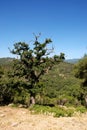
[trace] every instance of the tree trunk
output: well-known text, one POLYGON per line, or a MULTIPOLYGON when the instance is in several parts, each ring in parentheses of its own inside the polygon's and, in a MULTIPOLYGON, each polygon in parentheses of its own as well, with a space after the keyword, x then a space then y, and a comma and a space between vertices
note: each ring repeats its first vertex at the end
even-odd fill
POLYGON ((87 109, 87 94, 85 97, 85 105, 87 109))
POLYGON ((30 106, 36 105, 35 104, 35 98, 36 97, 32 96, 30 98, 30 106))

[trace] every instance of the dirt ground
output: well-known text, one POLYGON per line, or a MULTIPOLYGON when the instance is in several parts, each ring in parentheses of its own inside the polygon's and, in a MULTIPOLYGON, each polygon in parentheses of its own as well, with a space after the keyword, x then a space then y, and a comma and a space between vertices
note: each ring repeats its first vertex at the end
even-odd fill
POLYGON ((6 106, 2 107, 0 107, 0 130, 87 130, 87 114, 80 115, 80 116, 78 115, 74 117, 63 117, 57 118, 50 116, 43 115, 39 115, 31 114, 29 110, 28 109, 20 108, 14 108, 6 106))

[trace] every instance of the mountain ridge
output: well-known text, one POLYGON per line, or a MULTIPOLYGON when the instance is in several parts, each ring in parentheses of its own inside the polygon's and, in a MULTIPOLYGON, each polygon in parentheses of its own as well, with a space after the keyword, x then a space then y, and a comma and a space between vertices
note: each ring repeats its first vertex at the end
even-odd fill
MULTIPOLYGON (((0 59, 0 64, 7 64, 16 58, 7 57, 3 57, 1 58, 0 59)), ((76 63, 81 59, 78 58, 75 58, 71 59, 65 59, 65 63, 66 62, 74 64, 76 63)))

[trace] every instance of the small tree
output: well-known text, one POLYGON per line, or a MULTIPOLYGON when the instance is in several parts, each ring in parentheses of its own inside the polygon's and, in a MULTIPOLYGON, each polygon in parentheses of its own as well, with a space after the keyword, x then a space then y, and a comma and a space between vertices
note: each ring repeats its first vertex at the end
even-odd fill
POLYGON ((19 56, 19 59, 17 60, 15 60, 14 65, 14 71, 13 75, 14 77, 17 76, 20 78, 22 77, 25 81, 27 85, 25 85, 25 89, 26 88, 26 86, 29 91, 31 99, 31 104, 35 104, 35 98, 37 91, 38 93, 38 88, 41 87, 39 83, 40 79, 41 76, 45 74, 48 70, 52 68, 54 61, 53 59, 48 57, 50 54, 51 52, 52 54, 53 49, 47 49, 47 45, 51 43, 52 42, 51 39, 47 39, 43 42, 45 43, 40 43, 38 40, 38 36, 35 36, 35 40, 33 44, 33 49, 30 48, 29 45, 23 42, 19 42, 14 44, 14 49, 10 52, 13 54, 15 54, 19 56))
POLYGON ((75 77, 79 78, 80 80, 81 78, 81 86, 84 92, 85 93, 82 93, 81 99, 83 100, 84 98, 87 106, 87 55, 86 55, 80 60, 79 61, 77 64, 76 63, 74 69, 75 77))
POLYGON ((53 56, 55 57, 53 57, 56 64, 57 61, 57 63, 62 61, 65 60, 65 54, 64 53, 60 53, 60 56, 56 55, 53 56))
POLYGON ((4 72, 1 66, 0 67, 0 78, 2 78, 2 77, 4 73, 4 72))
POLYGON ((12 98, 12 93, 11 89, 9 85, 9 79, 7 75, 7 69, 4 65, 3 68, 1 65, 0 67, 0 105, 4 105, 10 103, 12 101, 11 96, 12 98))
POLYGON ((77 78, 82 79, 82 85, 83 87, 87 87, 87 56, 85 56, 80 60, 79 61, 75 66, 74 69, 75 75, 77 78))
POLYGON ((21 42, 17 42, 19 43, 14 44, 14 48, 11 52, 11 53, 19 55, 20 58, 14 62, 14 73, 13 75, 15 76, 24 77, 24 80, 25 78, 27 85, 28 83, 28 87, 31 97, 31 103, 34 103, 35 102, 34 98, 35 100, 36 91, 38 86, 39 80, 42 74, 43 75, 46 71, 46 69, 50 68, 48 67, 52 67, 52 65, 51 61, 48 57, 48 56, 52 51, 53 50, 49 51, 48 50, 46 47, 47 45, 48 44, 52 42, 51 39, 46 39, 44 43, 40 44, 42 43, 38 42, 37 37, 35 37, 35 41, 33 45, 34 45, 33 49, 30 49, 29 45, 25 43, 21 42))

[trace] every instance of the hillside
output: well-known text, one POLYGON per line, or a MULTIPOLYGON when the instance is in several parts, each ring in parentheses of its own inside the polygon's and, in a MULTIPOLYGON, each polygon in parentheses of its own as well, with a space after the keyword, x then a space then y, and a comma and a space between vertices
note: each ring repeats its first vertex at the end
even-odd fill
MULTIPOLYGON (((42 87, 41 87, 34 91, 37 91, 37 95, 36 100, 37 104, 41 104, 46 105, 53 104, 54 106, 56 102, 60 102, 58 100, 62 99, 66 99, 67 101, 67 105, 70 104, 74 104, 72 105, 79 104, 80 104, 81 95, 82 91, 80 87, 80 80, 76 79, 73 74, 73 66, 75 65, 67 62, 61 62, 60 64, 56 63, 52 69, 53 70, 49 70, 49 72, 45 74, 45 75, 41 77, 40 82, 40 86, 44 86, 42 87), (42 96, 43 100, 42 102, 42 99, 37 97, 40 95, 44 95, 42 96)), ((11 66, 10 66, 13 60, 13 58, 1 58, 0 60, 0 64, 5 66, 4 68, 5 72, 11 70, 11 66)), ((22 97, 20 96, 25 95, 21 93, 15 98, 19 101, 16 102, 22 102, 22 97)))
POLYGON ((59 64, 57 64, 55 65, 52 70, 48 71, 50 72, 46 74, 42 77, 42 81, 44 82, 45 90, 44 88, 45 94, 45 95, 52 99, 53 98, 58 98, 56 99, 64 98, 68 98, 69 102, 73 104, 74 102, 75 104, 75 100, 78 100, 78 97, 80 99, 81 94, 80 96, 82 89, 81 91, 80 84, 80 80, 78 80, 78 79, 74 77, 73 72, 73 67, 74 65, 70 63, 63 62, 59 64))
MULTIPOLYGON (((0 58, 0 64, 7 64, 13 60, 14 60, 14 58, 8 57, 2 57, 4 58, 0 58)), ((74 64, 78 62, 80 60, 78 59, 66 59, 65 62, 74 64)))
POLYGON ((81 59, 68 59, 64 61, 66 61, 66 62, 75 64, 76 63, 81 59))
POLYGON ((10 64, 13 60, 15 58, 5 57, 4 58, 0 58, 0 65, 6 65, 10 64))

